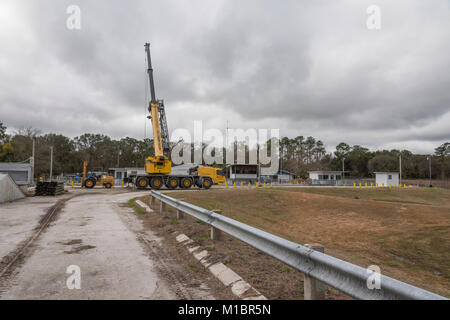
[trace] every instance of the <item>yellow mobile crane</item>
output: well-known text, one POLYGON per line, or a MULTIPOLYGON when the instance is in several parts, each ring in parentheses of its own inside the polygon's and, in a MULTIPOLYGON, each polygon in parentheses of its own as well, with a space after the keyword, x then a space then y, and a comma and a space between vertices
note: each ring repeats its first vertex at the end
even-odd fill
POLYGON ((146 174, 138 174, 135 178, 135 184, 139 189, 144 189, 149 186, 154 189, 159 189, 164 185, 170 189, 174 189, 178 187, 187 189, 195 185, 200 188, 208 189, 217 181, 224 182, 225 178, 222 173, 221 169, 208 167, 194 166, 186 175, 175 175, 171 174, 172 168, 172 163, 167 155, 170 151, 169 137, 165 112, 164 101, 156 99, 150 51, 150 44, 146 42, 145 48, 148 66, 147 70, 149 79, 151 98, 149 105, 150 118, 152 123, 154 148, 155 155, 147 157, 145 163, 145 170, 146 174))

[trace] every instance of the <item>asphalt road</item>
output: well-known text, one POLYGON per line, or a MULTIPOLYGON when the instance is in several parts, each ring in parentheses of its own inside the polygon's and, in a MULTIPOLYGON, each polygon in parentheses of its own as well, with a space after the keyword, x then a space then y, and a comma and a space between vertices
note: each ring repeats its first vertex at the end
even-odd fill
MULTIPOLYGON (((149 192, 122 193, 98 192, 89 191, 85 193, 76 192, 63 196, 67 198, 79 194, 63 203, 58 203, 63 208, 51 218, 50 223, 42 228, 43 222, 59 198, 34 197, 12 203, 0 205, 0 299, 172 299, 187 298, 179 293, 189 289, 180 287, 182 283, 174 287, 170 280, 161 275, 157 270, 156 265, 162 263, 149 251, 148 242, 160 246, 160 240, 149 231, 145 231, 132 209, 123 204, 130 199, 149 192), (79 282, 77 276, 78 266, 80 273, 79 282), (9 262, 11 266, 4 271, 9 262), (15 256, 16 262, 10 263, 15 256), (39 229, 43 231, 36 236, 39 229), (75 288, 80 283, 80 289, 75 288)), ((203 290, 194 298, 213 298, 207 290, 203 290)), ((166 270, 169 275, 171 270, 166 270)))

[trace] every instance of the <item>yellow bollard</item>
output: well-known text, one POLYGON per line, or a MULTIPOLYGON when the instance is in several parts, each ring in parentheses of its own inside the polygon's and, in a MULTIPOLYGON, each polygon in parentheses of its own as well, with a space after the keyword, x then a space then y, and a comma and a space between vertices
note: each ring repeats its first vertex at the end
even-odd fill
POLYGON ((236 188, 236 182, 234 182, 233 185, 234 188, 236 188))
POLYGON ((382 183, 382 187, 384 188, 384 183, 382 183))
POLYGON ((360 181, 359 186, 360 190, 362 186, 361 182, 360 181))
POLYGON ((365 184, 365 188, 367 188, 367 181, 365 184))
POLYGON ((218 184, 218 188, 220 189, 221 188, 221 184, 219 182, 218 184))
POLYGON ((227 182, 225 180, 225 188, 229 187, 228 186, 227 182))
POLYGON ((243 182, 241 182, 240 185, 241 188, 243 188, 243 182))
POLYGON ((378 183, 376 183, 376 188, 378 188, 378 183))
POLYGON ((270 184, 270 188, 272 188, 272 181, 270 184))
POLYGON ((124 187, 124 183, 122 179, 121 184, 122 189, 124 187))
POLYGON ((356 183, 354 181, 353 185, 355 189, 356 187, 356 183))
POLYGON ((266 183, 264 182, 263 184, 263 188, 266 188, 266 183))
POLYGON ((391 184, 389 184, 389 188, 391 188, 391 184))
POLYGON ((74 181, 72 179, 71 185, 73 189, 74 187, 74 181))
POLYGON ((250 190, 251 187, 251 183, 249 181, 248 186, 250 190))
POLYGON ((373 183, 371 183, 371 188, 373 188, 373 183))

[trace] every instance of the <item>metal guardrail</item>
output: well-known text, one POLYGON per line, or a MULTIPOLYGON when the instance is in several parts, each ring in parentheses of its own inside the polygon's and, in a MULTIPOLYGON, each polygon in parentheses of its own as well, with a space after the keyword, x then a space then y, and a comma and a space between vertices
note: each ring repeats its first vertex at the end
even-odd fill
POLYGON ((156 191, 152 190, 151 195, 162 202, 196 218, 256 248, 299 271, 336 289, 355 298, 367 300, 375 299, 379 300, 384 299, 392 300, 396 299, 407 300, 446 300, 446 298, 433 293, 394 279, 380 274, 381 289, 369 289, 367 285, 368 278, 371 274, 365 269, 361 267, 314 250, 237 221, 219 214, 191 204, 175 199, 156 191))

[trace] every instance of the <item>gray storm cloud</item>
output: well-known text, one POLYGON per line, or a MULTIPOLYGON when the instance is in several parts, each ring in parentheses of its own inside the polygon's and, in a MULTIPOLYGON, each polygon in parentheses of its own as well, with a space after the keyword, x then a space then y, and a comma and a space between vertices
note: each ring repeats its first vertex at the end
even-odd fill
POLYGON ((417 152, 430 152, 436 146, 450 137, 450 6, 448 1, 327 1, 210 1, 204 0, 182 1, 16 1, 0 2, 0 118, 10 129, 32 126, 47 132, 58 132, 71 136, 89 132, 99 132, 119 138, 127 135, 142 139, 145 125, 146 81, 143 43, 150 41, 155 72, 157 95, 165 99, 170 129, 184 127, 191 129, 193 120, 203 120, 206 127, 225 128, 227 119, 234 128, 280 128, 283 135, 312 135, 321 139, 331 148, 341 141, 376 148, 403 146, 417 152), (376 31, 366 29, 367 7, 375 3, 381 7, 381 29, 376 31), (81 8, 81 30, 70 30, 66 28, 67 8, 72 3, 81 8))

